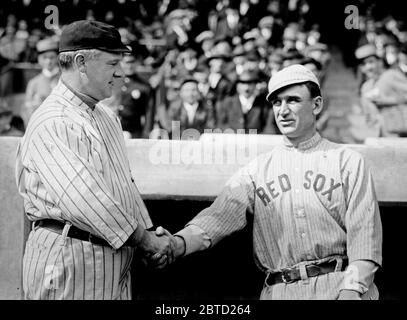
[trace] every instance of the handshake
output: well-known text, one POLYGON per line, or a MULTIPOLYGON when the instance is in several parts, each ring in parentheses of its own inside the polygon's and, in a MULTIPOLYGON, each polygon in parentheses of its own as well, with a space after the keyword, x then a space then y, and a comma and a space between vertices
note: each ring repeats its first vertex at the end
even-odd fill
POLYGON ((148 231, 139 226, 134 233, 129 244, 134 246, 143 252, 144 257, 143 259, 145 263, 155 268, 161 269, 175 261, 180 256, 184 255, 186 247, 185 246, 185 242, 183 238, 179 236, 174 236, 168 231, 162 227, 157 227, 156 231, 148 231))

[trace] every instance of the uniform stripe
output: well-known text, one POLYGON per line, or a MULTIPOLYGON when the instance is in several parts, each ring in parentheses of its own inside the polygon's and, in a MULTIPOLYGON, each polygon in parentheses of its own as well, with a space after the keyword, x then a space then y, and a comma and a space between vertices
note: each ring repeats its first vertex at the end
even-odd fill
MULTIPOLYGON (((61 82, 52 93, 31 117, 25 136, 21 139, 17 153, 16 176, 19 191, 24 199, 24 207, 29 218, 34 220, 43 218, 62 219, 70 221, 76 226, 105 238, 119 248, 140 222, 146 229, 153 225, 143 202, 132 180, 121 128, 111 112, 102 105, 98 105, 92 110, 61 82)), ((27 297, 46 299, 131 299, 129 269, 132 257, 131 249, 123 247, 115 251, 107 247, 96 246, 74 239, 67 239, 64 247, 59 247, 57 240, 62 236, 40 228, 31 232, 24 256, 24 269, 23 282, 27 297), (59 288, 49 290, 42 286, 47 262, 58 266, 53 275, 58 277, 59 288), (46 249, 40 250, 45 245, 46 249)))
MULTIPOLYGON (((321 138, 318 133, 308 140, 295 147, 288 143, 274 148, 271 152, 262 155, 240 170, 230 179, 221 193, 210 207, 198 214, 189 224, 199 226, 209 237, 213 245, 231 233, 240 230, 247 224, 246 217, 247 212, 253 215, 253 242, 256 265, 264 272, 275 272, 288 267, 317 263, 341 257, 347 256, 351 262, 357 260, 370 260, 380 265, 382 261, 382 229, 379 211, 371 174, 361 155, 354 151, 321 138)), ((262 299, 334 299, 338 296, 344 273, 338 272, 333 274, 310 278, 308 285, 301 281, 291 284, 282 284, 263 288, 262 299)), ((200 235, 202 245, 197 245, 196 249, 204 246, 204 238, 200 235)))

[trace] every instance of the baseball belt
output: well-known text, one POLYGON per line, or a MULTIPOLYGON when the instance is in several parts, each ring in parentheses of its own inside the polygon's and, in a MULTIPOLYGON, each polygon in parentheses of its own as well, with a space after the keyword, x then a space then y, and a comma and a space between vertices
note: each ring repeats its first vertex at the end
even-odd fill
MULTIPOLYGON (((300 267, 294 267, 292 268, 286 268, 279 272, 273 273, 269 273, 266 278, 266 284, 270 286, 280 283, 292 283, 296 281, 301 280, 300 267)), ((325 274, 336 271, 344 271, 348 264, 348 259, 342 259, 342 265, 340 270, 336 270, 337 265, 337 261, 335 260, 318 264, 314 264, 306 265, 305 267, 308 277, 313 277, 325 274)))
MULTIPOLYGON (((72 225, 69 229, 68 234, 67 232, 67 237, 74 238, 80 240, 89 242, 96 245, 106 246, 110 246, 107 241, 92 234, 86 231, 80 229, 72 225)), ((38 220, 34 222, 34 227, 37 226, 62 235, 62 232, 66 224, 58 220, 50 219, 44 219, 42 220, 38 220)))

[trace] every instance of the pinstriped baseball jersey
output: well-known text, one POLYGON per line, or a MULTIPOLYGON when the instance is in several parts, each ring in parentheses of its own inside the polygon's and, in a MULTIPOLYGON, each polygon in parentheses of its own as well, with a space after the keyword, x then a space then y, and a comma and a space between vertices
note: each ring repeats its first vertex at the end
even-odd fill
POLYGON ((21 140, 17 155, 16 178, 19 191, 23 197, 25 212, 31 221, 45 218, 71 222, 75 226, 106 240, 112 248, 99 246, 73 239, 67 239, 63 248, 59 244, 64 238, 41 228, 31 232, 24 258, 24 286, 29 298, 66 298, 107 299, 123 297, 123 293, 129 293, 123 288, 130 285, 128 270, 132 257, 132 249, 122 246, 140 222, 146 229, 152 225, 146 208, 132 179, 121 128, 118 119, 113 116, 112 112, 101 104, 94 106, 86 104, 71 90, 61 81, 50 95, 32 116, 25 135, 21 140), (44 282, 49 275, 45 270, 55 266, 51 274, 53 280, 61 286, 54 292, 47 292, 44 288, 44 282))
MULTIPOLYGON (((237 172, 228 182, 223 190, 211 206, 196 216, 189 224, 199 226, 210 239, 212 246, 226 236, 245 227, 247 223, 246 211, 253 216, 253 245, 256 264, 263 272, 275 272, 287 267, 325 261, 337 257, 348 256, 350 262, 362 259, 371 260, 380 265, 382 261, 382 229, 379 210, 371 175, 362 157, 356 152, 322 138, 317 132, 312 138, 295 146, 286 141, 284 145, 275 147, 272 151, 260 156, 237 172)), ((266 289, 268 298, 279 299, 308 299, 312 298, 335 299, 339 293, 339 288, 343 279, 343 272, 308 278, 308 285, 304 285, 301 281, 291 284, 279 284, 266 289)))

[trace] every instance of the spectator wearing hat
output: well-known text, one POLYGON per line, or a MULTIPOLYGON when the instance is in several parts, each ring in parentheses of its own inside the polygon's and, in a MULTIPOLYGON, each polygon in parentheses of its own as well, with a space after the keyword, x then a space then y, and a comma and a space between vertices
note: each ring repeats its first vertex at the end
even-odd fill
POLYGON ((366 81, 362 84, 361 91, 361 101, 363 109, 369 119, 380 124, 380 136, 399 135, 404 135, 407 130, 407 78, 403 72, 398 68, 385 69, 384 62, 377 54, 376 48, 371 43, 358 48, 355 53, 356 57, 360 64, 362 73, 366 76, 366 81))
MULTIPOLYGON (((177 127, 176 122, 179 122, 180 136, 182 137, 185 130, 190 129, 194 129, 201 134, 203 133, 205 129, 213 129, 215 124, 213 108, 210 107, 202 97, 198 87, 198 81, 192 77, 188 77, 183 79, 180 86, 179 97, 171 103, 167 112, 167 121, 165 127, 165 129, 173 135, 172 129, 177 127)), ((199 139, 199 136, 193 136, 193 138, 199 139)))
POLYGON ((208 25, 210 29, 215 35, 215 37, 219 36, 221 37, 228 36, 232 36, 232 37, 238 33, 238 28, 241 24, 239 14, 236 9, 232 8, 229 0, 220 0, 217 4, 215 10, 210 11, 208 18, 208 25))
POLYGON ((387 66, 391 68, 393 67, 397 67, 398 65, 398 58, 400 50, 400 44, 396 41, 390 41, 385 44, 384 49, 384 59, 387 66))
POLYGON ((284 58, 284 54, 282 50, 280 49, 275 49, 277 50, 273 50, 271 54, 269 56, 267 61, 269 74, 271 76, 278 72, 278 71, 282 69, 284 58))
POLYGON ((257 90, 256 85, 260 80, 258 74, 253 71, 245 71, 238 76, 236 84, 236 94, 232 95, 217 103, 216 109, 217 127, 223 129, 231 129, 235 130, 240 129, 244 129, 248 132, 249 129, 256 129, 258 133, 266 133, 275 134, 280 132, 275 124, 274 117, 269 114, 270 109, 267 106, 264 93, 257 90))
POLYGON ((158 238, 154 233, 147 231, 152 225, 151 218, 132 178, 120 121, 108 107, 101 101, 111 96, 115 85, 121 81, 124 75, 120 62, 124 53, 130 50, 121 42, 120 34, 113 26, 97 21, 79 20, 64 27, 59 42, 59 61, 61 68, 61 79, 48 97, 32 115, 24 136, 20 141, 16 162, 16 173, 18 189, 23 197, 25 212, 33 225, 25 247, 23 262, 24 271, 23 290, 26 299, 55 300, 69 299, 94 300, 128 300, 132 297, 130 266, 135 254, 150 259, 158 267, 173 257, 170 247, 175 240, 168 236, 158 238))
POLYGON ((282 47, 284 52, 288 52, 291 50, 296 49, 296 43, 297 39, 296 32, 297 32, 295 28, 291 26, 287 26, 283 33, 282 43, 283 41, 283 47, 282 47))
POLYGON ((261 36, 266 40, 268 45, 275 47, 278 45, 281 40, 283 32, 282 28, 275 22, 275 17, 271 15, 268 15, 259 20, 258 25, 258 27, 260 31, 261 36))
POLYGON ((215 41, 214 37, 214 33, 210 30, 205 30, 198 35, 195 40, 200 46, 201 49, 203 53, 203 57, 204 57, 208 58, 211 54, 212 49, 214 46, 215 41))
POLYGON ((208 102, 211 106, 215 106, 218 101, 222 101, 227 95, 229 95, 232 89, 232 83, 226 75, 227 66, 231 58, 229 55, 223 54, 214 54, 208 58, 209 72, 208 81, 209 83, 208 102))
POLYGON ((397 56, 396 65, 395 67, 397 68, 407 76, 407 43, 404 43, 399 49, 397 56))
POLYGON ((283 60, 282 67, 284 68, 294 64, 299 64, 304 58, 304 57, 297 49, 293 48, 290 49, 284 52, 283 56, 283 60))
POLYGON ((32 114, 48 96, 57 84, 60 77, 60 70, 58 66, 57 55, 58 57, 58 43, 49 37, 45 39, 41 40, 37 43, 38 63, 42 69, 40 74, 39 74, 30 80, 27 85, 25 97, 25 109, 23 115, 26 123, 27 123, 32 114))
POLYGON ((308 46, 304 51, 305 56, 308 57, 312 58, 316 60, 322 64, 324 70, 326 68, 329 62, 331 57, 326 44, 322 43, 315 43, 315 44, 308 46))
POLYGON ((116 85, 113 95, 109 104, 116 111, 121 123, 123 131, 127 132, 130 138, 147 138, 153 127, 154 113, 154 93, 149 83, 140 77, 137 72, 137 60, 134 53, 124 55, 121 64, 124 74, 123 85, 116 85))

